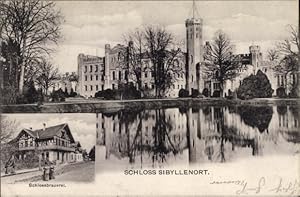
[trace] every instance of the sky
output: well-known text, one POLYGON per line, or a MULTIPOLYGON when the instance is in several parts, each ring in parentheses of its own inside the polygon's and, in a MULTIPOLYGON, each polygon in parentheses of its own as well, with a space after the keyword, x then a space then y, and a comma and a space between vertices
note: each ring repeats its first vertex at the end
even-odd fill
MULTIPOLYGON (((104 56, 104 44, 111 44, 112 47, 119 43, 124 44, 122 38, 124 34, 136 28, 151 24, 158 24, 163 26, 169 31, 175 35, 178 40, 185 40, 185 20, 192 17, 192 1, 110 1, 57 1, 56 6, 66 18, 61 28, 63 37, 56 48, 56 52, 51 56, 52 60, 62 73, 66 72, 77 71, 77 57, 79 53, 93 55, 104 56)), ((196 1, 197 11, 197 17, 201 17, 204 21, 203 32, 204 41, 211 40, 215 32, 220 29, 227 33, 235 46, 236 53, 248 53, 250 44, 260 45, 264 54, 269 49, 275 46, 275 43, 288 37, 288 24, 298 25, 298 1, 294 0, 274 1, 241 1, 196 1)))
POLYGON ((92 147, 96 144, 96 114, 85 113, 75 114, 70 113, 56 114, 30 114, 4 114, 4 118, 7 118, 8 120, 15 121, 18 128, 14 134, 15 137, 21 130, 25 128, 27 129, 32 128, 33 130, 42 129, 43 127, 43 123, 45 123, 47 127, 54 126, 60 124, 67 123, 70 129, 75 140, 80 142, 83 149, 86 149, 88 153, 92 147))

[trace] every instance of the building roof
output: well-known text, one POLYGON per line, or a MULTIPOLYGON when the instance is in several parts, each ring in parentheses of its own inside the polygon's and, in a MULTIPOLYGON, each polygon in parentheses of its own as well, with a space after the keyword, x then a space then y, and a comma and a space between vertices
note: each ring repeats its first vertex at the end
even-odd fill
POLYGON ((59 135, 62 130, 66 130, 67 133, 70 138, 72 143, 75 142, 75 141, 70 131, 69 127, 67 123, 65 123, 63 124, 57 125, 45 128, 45 129, 32 130, 28 129, 23 129, 16 138, 17 139, 19 138, 22 132, 26 132, 27 133, 31 136, 38 139, 47 139, 52 138, 57 135, 59 135))

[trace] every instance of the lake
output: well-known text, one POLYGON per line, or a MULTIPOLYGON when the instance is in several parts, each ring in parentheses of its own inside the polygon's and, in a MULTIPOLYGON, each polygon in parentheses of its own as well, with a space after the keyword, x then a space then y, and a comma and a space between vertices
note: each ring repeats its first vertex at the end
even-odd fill
POLYGON ((97 124, 96 122, 97 134, 96 161, 98 167, 97 171, 103 171, 131 169, 162 168, 170 167, 179 165, 184 166, 191 166, 195 164, 224 163, 234 163, 241 159, 260 158, 268 156, 292 156, 300 152, 299 144, 300 140, 299 121, 299 106, 293 105, 275 106, 238 105, 236 106, 206 106, 194 108, 174 108, 143 110, 139 110, 125 109, 109 113, 97 113, 97 124))

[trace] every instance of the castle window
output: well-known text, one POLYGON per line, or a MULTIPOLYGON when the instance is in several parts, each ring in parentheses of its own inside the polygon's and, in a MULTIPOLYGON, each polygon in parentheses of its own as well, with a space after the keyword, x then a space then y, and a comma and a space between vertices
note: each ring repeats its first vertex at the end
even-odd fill
POLYGON ((193 55, 191 55, 191 63, 193 63, 193 55))
POLYGON ((104 81, 104 74, 101 75, 101 80, 104 81))
POLYGON ((280 76, 278 74, 277 79, 277 86, 280 86, 280 76))
POLYGON ((122 78, 122 73, 123 72, 119 71, 119 80, 123 79, 122 78))
POLYGON ((115 84, 112 84, 112 89, 115 89, 115 84))
POLYGON ((175 89, 175 85, 173 83, 173 89, 175 89))
POLYGON ((104 85, 102 85, 101 89, 104 90, 104 85))
POLYGON ((85 77, 85 81, 87 81, 87 74, 85 77))
POLYGON ((154 77, 154 71, 151 71, 151 77, 154 77))
POLYGON ((196 33, 196 38, 198 38, 198 33, 196 33))
POLYGON ((180 89, 180 85, 178 85, 178 89, 180 89))
POLYGON ((98 72, 98 65, 95 65, 95 72, 98 72))
POLYGON ((114 81, 115 79, 115 71, 112 72, 113 78, 114 81))
POLYGON ((90 79, 92 82, 93 78, 93 75, 90 75, 90 79))
POLYGON ((90 90, 93 91, 93 87, 94 86, 90 85, 90 90))
POLYGON ((125 80, 128 80, 128 71, 126 69, 125 74, 125 80))
POLYGON ((90 72, 94 71, 93 70, 93 65, 90 65, 90 72))
POLYGON ((151 88, 154 89, 154 85, 152 83, 151 88))
POLYGON ((98 91, 98 85, 96 85, 96 91, 98 91))
POLYGON ((148 89, 148 85, 149 84, 145 83, 145 89, 148 89))
POLYGON ((85 66, 85 69, 84 71, 86 74, 87 70, 87 66, 85 66))
POLYGON ((191 80, 193 83, 193 76, 192 74, 191 80))
POLYGON ((85 91, 87 91, 88 87, 87 89, 87 85, 85 85, 85 91))

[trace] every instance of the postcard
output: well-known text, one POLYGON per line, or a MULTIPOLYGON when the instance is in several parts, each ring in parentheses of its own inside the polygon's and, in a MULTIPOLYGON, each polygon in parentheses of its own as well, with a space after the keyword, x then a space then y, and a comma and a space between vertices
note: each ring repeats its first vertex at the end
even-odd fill
POLYGON ((294 0, 280 1, 207 1, 203 0, 167 1, 146 0, 136 1, 74 1, 11 0, 0 2, 0 20, 1 34, 0 38, 1 140, 1 196, 229 196, 300 196, 300 190, 300 71, 299 2, 294 0))

